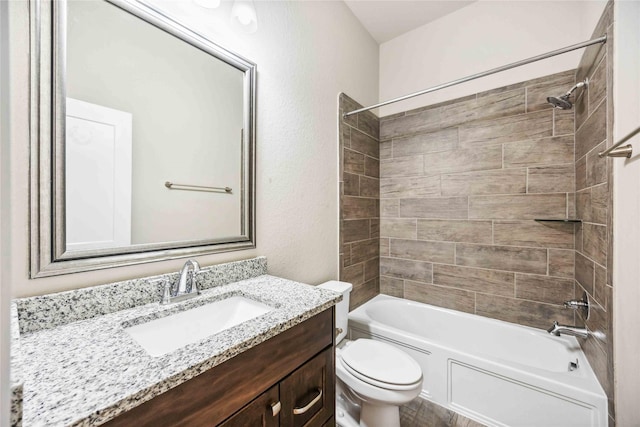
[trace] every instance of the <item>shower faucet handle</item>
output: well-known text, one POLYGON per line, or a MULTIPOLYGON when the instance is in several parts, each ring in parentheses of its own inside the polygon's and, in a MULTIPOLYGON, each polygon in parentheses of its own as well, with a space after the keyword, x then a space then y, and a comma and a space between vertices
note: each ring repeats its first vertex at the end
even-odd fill
POLYGON ((589 306, 589 303, 585 301, 579 300, 568 300, 563 303, 564 307, 576 310, 580 308, 587 307, 589 306))

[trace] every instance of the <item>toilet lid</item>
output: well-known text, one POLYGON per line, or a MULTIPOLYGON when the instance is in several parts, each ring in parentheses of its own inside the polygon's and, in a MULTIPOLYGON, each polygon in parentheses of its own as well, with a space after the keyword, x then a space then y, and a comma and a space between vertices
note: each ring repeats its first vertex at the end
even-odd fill
POLYGON ((360 378, 366 382, 368 378, 376 382, 380 382, 392 385, 409 385, 414 384, 421 380, 422 376, 422 372, 420 367, 416 361, 407 354, 386 343, 369 339, 358 339, 342 350, 341 357, 346 366, 357 373, 360 378))

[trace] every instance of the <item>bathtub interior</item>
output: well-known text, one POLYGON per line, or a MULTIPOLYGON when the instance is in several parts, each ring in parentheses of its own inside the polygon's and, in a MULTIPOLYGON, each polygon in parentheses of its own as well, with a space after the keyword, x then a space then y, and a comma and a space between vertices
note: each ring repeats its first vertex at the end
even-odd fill
POLYGON ((425 378, 421 397, 489 426, 594 426, 602 427, 607 425, 607 398, 574 337, 558 338, 549 336, 543 331, 391 297, 379 295, 349 314, 349 339, 370 338, 385 341, 405 351, 420 364, 425 378), (579 368, 570 372, 568 362, 577 360, 579 368), (409 326, 402 330, 405 319, 409 326), (442 343, 431 337, 438 337, 442 343))

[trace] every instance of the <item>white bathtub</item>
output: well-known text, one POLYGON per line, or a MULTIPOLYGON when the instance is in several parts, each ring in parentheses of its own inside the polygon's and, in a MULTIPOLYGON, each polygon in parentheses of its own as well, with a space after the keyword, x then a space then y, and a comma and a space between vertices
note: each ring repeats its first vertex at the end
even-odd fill
POLYGON ((541 330, 383 295, 379 295, 349 314, 349 335, 350 339, 371 338, 387 342, 404 350, 418 361, 424 373, 422 397, 489 426, 583 427, 594 426, 607 427, 607 398, 574 337, 554 337, 541 330), (577 360, 578 368, 570 372, 569 365, 577 360))

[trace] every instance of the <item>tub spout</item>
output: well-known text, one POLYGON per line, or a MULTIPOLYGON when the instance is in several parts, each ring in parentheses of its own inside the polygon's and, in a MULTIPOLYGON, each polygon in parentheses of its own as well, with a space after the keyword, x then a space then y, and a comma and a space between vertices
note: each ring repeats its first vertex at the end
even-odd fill
POLYGON ((581 328, 573 326, 561 325, 555 320, 553 324, 547 331, 549 333, 556 336, 566 335, 575 336, 581 338, 588 338, 590 332, 585 328, 581 328))

